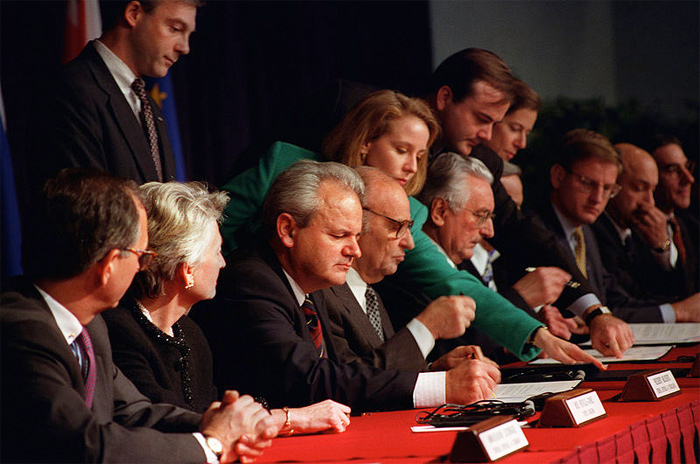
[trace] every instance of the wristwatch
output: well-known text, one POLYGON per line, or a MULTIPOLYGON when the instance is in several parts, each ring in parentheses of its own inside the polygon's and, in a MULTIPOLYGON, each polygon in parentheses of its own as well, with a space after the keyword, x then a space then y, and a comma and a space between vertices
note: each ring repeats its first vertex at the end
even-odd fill
POLYGON ((606 306, 600 306, 600 307, 594 310, 586 316, 585 321, 586 325, 589 326, 592 320, 596 317, 603 314, 611 314, 611 313, 610 309, 606 306))
POLYGON ((211 437, 205 437, 205 442, 207 446, 216 456, 219 460, 223 454, 224 449, 223 448, 223 444, 217 438, 211 437))

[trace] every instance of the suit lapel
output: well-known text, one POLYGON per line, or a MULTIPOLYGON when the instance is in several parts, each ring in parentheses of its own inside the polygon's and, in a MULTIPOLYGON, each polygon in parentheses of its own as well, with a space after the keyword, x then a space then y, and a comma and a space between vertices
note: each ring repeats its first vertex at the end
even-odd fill
MULTIPOLYGON (((84 53, 88 53, 88 65, 96 81, 107 97, 109 109, 114 118, 115 125, 119 128, 144 179, 156 179, 157 175, 154 162, 150 155, 150 147, 143 127, 110 73, 106 65, 95 49, 91 42, 86 48, 84 53)), ((157 122, 159 135, 163 133, 164 122, 157 122)), ((161 136, 161 140, 165 139, 161 136)))

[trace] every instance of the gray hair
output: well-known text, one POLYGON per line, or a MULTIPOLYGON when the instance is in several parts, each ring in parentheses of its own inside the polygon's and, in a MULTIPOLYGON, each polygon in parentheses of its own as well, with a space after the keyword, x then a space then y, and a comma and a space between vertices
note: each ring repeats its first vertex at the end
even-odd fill
POLYGON ((426 184, 417 198, 429 208, 435 198, 441 198, 445 200, 452 211, 457 212, 462 210, 470 197, 469 176, 473 176, 486 180, 489 184, 493 184, 493 176, 486 166, 478 159, 471 157, 465 157, 453 152, 447 152, 440 155, 429 165, 426 184))
POLYGON ((187 263, 195 267, 200 263, 211 240, 210 229, 217 228, 222 219, 224 209, 230 200, 226 192, 209 192, 207 185, 199 182, 180 183, 176 182, 149 182, 140 187, 148 217, 149 248, 159 253, 148 269, 137 274, 132 285, 132 295, 138 298, 144 295, 153 298, 163 295, 163 284, 167 281, 174 279, 177 268, 181 263, 187 263))
POLYGON ((271 234, 274 229, 278 216, 283 213, 289 213, 301 228, 308 227, 319 207, 320 199, 318 193, 319 189, 324 182, 335 182, 356 194, 363 203, 365 187, 362 180, 355 170, 349 167, 335 162, 318 162, 310 160, 300 160, 279 175, 269 190, 263 206, 263 224, 271 234))

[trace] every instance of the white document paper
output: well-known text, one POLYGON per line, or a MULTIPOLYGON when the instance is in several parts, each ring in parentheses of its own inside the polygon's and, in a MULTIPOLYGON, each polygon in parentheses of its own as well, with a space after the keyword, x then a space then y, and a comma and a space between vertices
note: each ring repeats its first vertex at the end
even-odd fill
POLYGON ((495 392, 496 399, 506 402, 522 402, 531 397, 544 393, 558 393, 571 390, 577 387, 583 380, 576 380, 541 382, 502 384, 497 385, 495 392))
MULTIPOLYGON (((700 323, 678 323, 674 324, 654 323, 631 323, 629 325, 635 337, 635 346, 644 345, 700 342, 700 323)), ((584 346, 591 346, 590 341, 582 344, 584 346)))
MULTIPOLYGON (((656 360, 663 356, 674 347, 667 345, 664 346, 635 346, 629 349, 624 353, 622 358, 618 358, 611 356, 605 356, 596 350, 592 349, 582 350, 604 363, 641 361, 647 361, 656 360)), ((560 361, 549 358, 544 359, 538 359, 534 360, 529 363, 534 365, 561 364, 560 361)))

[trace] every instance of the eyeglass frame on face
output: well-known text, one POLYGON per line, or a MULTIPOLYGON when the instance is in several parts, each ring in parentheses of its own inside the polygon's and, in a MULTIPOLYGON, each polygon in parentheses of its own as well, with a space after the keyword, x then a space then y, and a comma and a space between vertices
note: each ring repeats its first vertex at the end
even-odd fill
POLYGON ((689 172, 692 177, 693 171, 694 173, 696 162, 689 160, 684 165, 679 163, 670 163, 663 166, 659 166, 659 171, 665 174, 675 178, 680 178, 681 174, 683 168, 689 172))
POLYGON ((493 221, 496 216, 494 212, 487 211, 483 213, 478 213, 466 208, 462 208, 466 211, 470 213, 477 218, 477 223, 476 225, 478 229, 483 228, 488 220, 493 221))
POLYGON ((150 250, 143 250, 131 248, 121 248, 120 250, 124 251, 128 251, 134 253, 137 257, 139 264, 139 271, 144 271, 148 269, 152 263, 154 259, 158 256, 157 252, 150 250))
POLYGON ((415 221, 413 220, 408 220, 400 221, 392 218, 385 215, 372 210, 366 207, 363 207, 363 211, 364 210, 384 218, 388 220, 397 226, 396 235, 396 239, 401 239, 410 228, 414 225, 415 221))
POLYGON ((576 179, 581 187, 583 192, 590 194, 602 187, 604 195, 605 193, 608 199, 612 199, 621 191, 622 187, 618 183, 608 184, 602 184, 591 179, 585 176, 583 176, 567 168, 564 168, 567 173, 573 175, 576 179))

